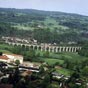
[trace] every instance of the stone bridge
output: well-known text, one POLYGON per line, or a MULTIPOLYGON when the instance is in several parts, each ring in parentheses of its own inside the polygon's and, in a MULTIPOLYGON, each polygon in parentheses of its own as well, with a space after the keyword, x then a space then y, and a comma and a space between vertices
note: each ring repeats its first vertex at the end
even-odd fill
POLYGON ((40 45, 26 44, 16 43, 10 42, 6 42, 10 45, 16 46, 14 45, 19 46, 24 46, 25 48, 28 47, 33 49, 34 50, 38 50, 52 52, 78 52, 76 51, 81 50, 81 46, 54 46, 44 45, 40 45))

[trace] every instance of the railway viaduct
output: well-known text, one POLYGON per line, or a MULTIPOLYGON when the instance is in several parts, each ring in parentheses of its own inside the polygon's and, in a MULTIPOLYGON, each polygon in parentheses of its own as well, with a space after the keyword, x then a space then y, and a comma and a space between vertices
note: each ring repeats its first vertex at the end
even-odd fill
POLYGON ((81 50, 81 46, 53 46, 41 45, 27 44, 16 43, 10 42, 6 42, 10 45, 16 46, 14 45, 18 46, 22 46, 32 48, 34 50, 38 50, 52 52, 78 52, 76 51, 81 50))

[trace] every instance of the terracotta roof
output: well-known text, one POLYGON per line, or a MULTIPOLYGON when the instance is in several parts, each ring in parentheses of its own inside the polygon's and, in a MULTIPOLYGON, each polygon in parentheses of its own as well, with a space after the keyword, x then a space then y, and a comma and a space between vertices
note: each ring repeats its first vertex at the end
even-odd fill
POLYGON ((5 55, 2 55, 1 57, 0 55, 0 59, 6 60, 10 59, 5 55))

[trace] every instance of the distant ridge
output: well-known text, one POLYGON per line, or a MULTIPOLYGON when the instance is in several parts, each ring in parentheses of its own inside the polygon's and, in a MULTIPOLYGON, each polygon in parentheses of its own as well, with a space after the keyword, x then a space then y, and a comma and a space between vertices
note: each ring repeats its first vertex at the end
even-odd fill
POLYGON ((46 10, 48 11, 44 10, 32 9, 22 9, 18 8, 20 9, 16 8, 4 8, 0 7, 0 9, 5 10, 7 10, 5 9, 12 11, 17 10, 26 11, 24 12, 29 11, 39 11, 44 12, 57 13, 68 14, 75 15, 84 16, 88 17, 88 16, 76 13, 71 13, 59 11, 50 11, 46 10))

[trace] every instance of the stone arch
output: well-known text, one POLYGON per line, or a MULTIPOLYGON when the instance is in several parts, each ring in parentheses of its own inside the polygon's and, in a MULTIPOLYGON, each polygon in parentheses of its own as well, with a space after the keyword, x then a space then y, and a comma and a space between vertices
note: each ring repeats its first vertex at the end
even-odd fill
POLYGON ((39 46, 39 50, 43 49, 41 48, 43 47, 39 46))
POLYGON ((26 49, 26 46, 24 44, 20 47, 22 47, 22 49, 26 49))
POLYGON ((54 51, 55 53, 54 48, 56 47, 51 47, 53 53, 54 51))
POLYGON ((52 52, 52 48, 50 46, 50 52, 52 52))
POLYGON ((56 52, 56 47, 53 47, 53 52, 56 52))
POLYGON ((61 52, 61 48, 63 47, 59 47, 59 52, 61 52))
POLYGON ((46 51, 49 51, 49 47, 46 47, 46 51))
POLYGON ((78 52, 80 48, 78 47, 77 46, 75 52, 78 52))
POLYGON ((63 47, 61 47, 61 52, 63 52, 63 47))
POLYGON ((57 49, 59 53, 59 46, 57 49))
POLYGON ((17 47, 17 44, 13 44, 14 47, 17 47))
POLYGON ((73 52, 75 52, 75 47, 71 48, 73 49, 73 52))
POLYGON ((71 48, 71 52, 73 52, 72 46, 71 48))
POLYGON ((37 50, 38 47, 36 46, 34 46, 34 50, 37 50))
POLYGON ((29 46, 26 45, 25 47, 26 51, 29 51, 29 46))
POLYGON ((66 52, 69 52, 70 48, 71 47, 68 47, 68 51, 66 52))
POLYGON ((42 52, 43 50, 43 46, 39 46, 39 48, 42 52))
POLYGON ((33 51, 33 46, 31 45, 29 49, 32 49, 33 51))
POLYGON ((12 43, 7 43, 10 45, 14 45, 13 46, 18 44, 12 43))

